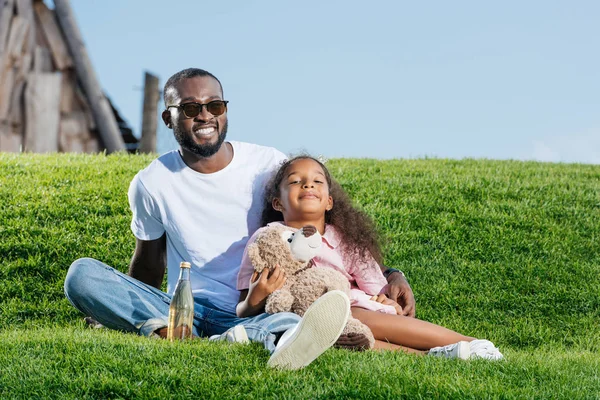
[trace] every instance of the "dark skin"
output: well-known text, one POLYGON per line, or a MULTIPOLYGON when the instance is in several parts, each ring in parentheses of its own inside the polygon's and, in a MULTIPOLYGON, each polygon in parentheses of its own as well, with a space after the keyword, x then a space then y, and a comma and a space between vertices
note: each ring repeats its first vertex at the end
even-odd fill
MULTIPOLYGON (((157 240, 145 241, 137 239, 134 253, 129 268, 128 274, 134 278, 159 289, 161 287, 166 269, 166 234, 157 240)), ((213 116, 203 107, 202 112, 194 118, 186 118, 178 108, 170 108, 162 112, 162 118, 166 126, 172 129, 179 129, 194 140, 197 144, 212 143, 216 142, 216 135, 221 132, 227 121, 227 113, 217 117, 213 116), (212 135, 199 135, 194 131, 203 128, 215 128, 216 132, 212 135)), ((212 100, 223 100, 222 90, 218 82, 211 77, 194 77, 180 82, 175 89, 167 92, 167 101, 169 105, 190 102, 198 102, 204 104, 212 100)), ((231 162, 233 155, 233 148, 226 141, 212 157, 202 157, 180 146, 180 153, 186 165, 198 172, 205 173, 213 173, 224 168, 231 162)), ((406 279, 401 274, 395 273, 389 276, 387 292, 391 299, 396 298, 402 308, 405 315, 414 316, 414 297, 406 279)), ((356 347, 365 341, 363 337, 341 337, 338 344, 356 347)), ((156 332, 161 336, 166 337, 166 327, 156 332)))
MULTIPOLYGON (((128 272, 130 276, 154 287, 160 289, 163 281, 166 268, 166 233, 160 239, 148 241, 137 239, 135 249, 128 272)), ((202 112, 194 118, 188 118, 177 108, 170 108, 162 113, 162 120, 169 129, 178 128, 200 145, 216 141, 216 135, 220 133, 227 120, 227 112, 215 118, 204 106, 202 112), (196 135, 193 130, 214 127, 216 131, 213 135, 196 135)), ((170 90, 167 94, 168 105, 189 102, 198 102, 204 104, 213 100, 223 100, 223 94, 219 83, 211 77, 206 76, 187 79, 180 82, 174 90, 170 90)), ((233 149, 229 143, 224 143, 212 157, 202 157, 181 146, 179 151, 187 166, 200 173, 213 173, 226 167, 231 161, 233 157, 233 149)), ((162 328, 156 332, 162 337, 166 337, 166 328, 162 328)))
MULTIPOLYGON (((383 290, 387 297, 397 302, 402 308, 402 312, 400 315, 411 317, 415 317, 416 309, 416 304, 412 290, 407 280, 404 275, 398 272, 393 272, 387 279, 388 283, 383 290)), ((380 265, 382 272, 385 271, 388 267, 380 265)))
MULTIPOLYGON (((193 118, 187 118, 180 109, 172 107, 162 112, 162 120, 168 128, 181 131, 199 145, 215 144, 217 137, 227 125, 227 112, 219 116, 212 116, 204 106, 200 115, 193 118), (197 133, 197 129, 207 129, 214 128, 214 133, 205 135, 197 133)), ((182 80, 175 88, 167 92, 167 105, 177 105, 190 102, 196 102, 204 104, 214 100, 224 100, 222 90, 218 81, 209 76, 200 76, 182 80)), ((229 164, 233 157, 233 149, 230 143, 225 142, 214 155, 207 157, 200 156, 185 148, 180 145, 180 153, 187 166, 200 173, 213 173, 221 170, 229 164)))
MULTIPOLYGON (((140 240, 136 238, 136 247, 129 268, 128 275, 138 280, 154 287, 160 289, 166 268, 166 232, 162 237, 156 240, 148 241, 140 240)), ((167 338, 167 327, 155 331, 161 338, 167 338)))
MULTIPOLYGON (((162 116, 163 121, 168 128, 180 130, 197 144, 202 145, 214 143, 227 122, 227 113, 215 117, 204 107, 199 115, 193 118, 187 118, 180 109, 173 107, 163 111, 162 116), (214 128, 214 133, 206 135, 195 133, 198 129, 214 128)), ((136 239, 136 246, 130 265, 128 274, 134 278, 160 289, 166 269, 166 234, 157 240, 145 241, 136 239)), ((188 102, 198 102, 204 104, 214 100, 224 100, 222 90, 218 81, 209 76, 200 76, 182 80, 172 89, 167 92, 167 104, 176 105, 188 102)), ((179 150, 182 157, 187 166, 200 173, 213 173, 223 169, 230 163, 233 157, 233 150, 230 144, 225 142, 214 155, 207 157, 202 157, 181 146, 179 150)))
MULTIPOLYGON (((256 315, 264 311, 265 302, 268 294, 282 287, 285 282, 285 277, 279 266, 275 266, 271 271, 266 269, 261 273, 254 272, 251 281, 251 287, 256 291, 265 291, 258 294, 258 298, 262 300, 257 302, 247 301, 249 290, 241 290, 238 308, 238 316, 242 317, 247 316, 256 315)), ((375 301, 382 303, 392 305, 396 307, 399 315, 414 317, 415 313, 415 300, 411 289, 405 277, 402 274, 394 272, 388 278, 388 284, 385 288, 386 294, 380 294, 375 301), (394 296, 398 301, 392 301, 396 289, 398 294, 394 296)), ((367 349, 369 345, 367 338, 362 335, 349 334, 351 335, 341 335, 335 345, 337 347, 355 350, 367 349)), ((356 319, 361 320, 369 317, 369 311, 367 310, 352 308, 353 315, 356 319)), ((383 271, 388 267, 382 267, 383 271)))
MULTIPOLYGON (((385 297, 382 293, 375 300, 381 303, 395 305, 387 302, 392 301, 396 303, 398 314, 410 317, 415 317, 415 299, 411 288, 403 274, 394 271, 387 279, 388 283, 384 288, 385 297)), ((335 345, 336 347, 345 348, 353 350, 367 349, 369 344, 367 339, 361 335, 344 335, 339 338, 335 345)), ((353 317, 364 323, 368 321, 364 320, 369 314, 377 312, 353 307, 351 309, 353 317)), ((385 266, 380 266, 383 272, 388 268, 385 266)))
POLYGON ((166 268, 166 233, 158 240, 145 241, 136 239, 136 246, 129 268, 128 275, 138 280, 154 287, 160 289, 162 284, 166 268))
MULTIPOLYGON (((333 199, 329 194, 329 187, 321 166, 311 159, 301 159, 293 162, 289 167, 280 186, 279 197, 273 198, 272 207, 283 214, 286 225, 298 229, 306 225, 314 226, 322 235, 325 230, 325 213, 334 207, 333 199)), ((259 274, 255 271, 251 278, 249 290, 242 290, 236 312, 239 317, 248 317, 263 312, 267 297, 284 285, 286 280, 285 275, 278 265, 271 270, 264 270, 259 274)), ((390 283, 384 287, 384 292, 389 293, 391 297, 382 293, 372 299, 380 303, 393 306, 399 315, 414 313, 414 298, 406 280, 402 274, 394 273, 389 276, 390 283), (407 311, 396 301, 399 297, 403 304, 407 305, 407 311)), ((335 343, 339 347, 358 349, 368 348, 368 339, 363 335, 344 335, 335 343)), ((370 312, 365 309, 366 313, 357 313, 357 319, 370 318, 370 312)), ((379 267, 383 270, 388 268, 379 267)))

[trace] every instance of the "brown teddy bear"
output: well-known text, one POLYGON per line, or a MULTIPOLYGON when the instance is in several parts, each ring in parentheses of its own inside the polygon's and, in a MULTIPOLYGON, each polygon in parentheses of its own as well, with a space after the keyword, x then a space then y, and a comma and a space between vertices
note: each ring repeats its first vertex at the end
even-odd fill
MULTIPOLYGON (((312 267, 311 259, 317 255, 322 243, 321 236, 315 227, 309 225, 295 231, 284 226, 270 226, 264 229, 257 237, 255 242, 248 246, 248 255, 255 271, 260 272, 265 268, 271 269, 277 264, 285 273, 287 278, 283 287, 270 294, 266 302, 265 311, 270 314, 281 312, 290 311, 302 316, 313 302, 325 293, 332 290, 340 290, 350 296, 350 285, 346 277, 336 270, 329 268, 312 267)), ((369 328, 358 320, 350 317, 342 335, 363 335, 368 339, 369 348, 373 348, 375 340, 369 328)))

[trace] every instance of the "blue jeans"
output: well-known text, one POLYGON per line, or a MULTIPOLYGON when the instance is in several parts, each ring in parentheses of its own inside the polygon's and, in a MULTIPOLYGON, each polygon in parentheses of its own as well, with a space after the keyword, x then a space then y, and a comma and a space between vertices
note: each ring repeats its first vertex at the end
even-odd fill
MULTIPOLYGON (((74 262, 70 267, 64 283, 65 295, 74 307, 86 315, 90 316, 108 328, 150 336, 156 330, 167 326, 171 296, 157 289, 120 272, 97 260, 89 258, 82 258, 74 262)), ((270 315, 264 313, 254 317, 240 318, 234 314, 217 309, 206 299, 195 297, 193 334, 199 336, 209 336, 223 333, 230 328, 239 324, 244 325, 250 340, 262 343, 271 353, 274 351, 276 338, 285 331, 297 325, 300 320, 298 315, 286 312, 270 315)))

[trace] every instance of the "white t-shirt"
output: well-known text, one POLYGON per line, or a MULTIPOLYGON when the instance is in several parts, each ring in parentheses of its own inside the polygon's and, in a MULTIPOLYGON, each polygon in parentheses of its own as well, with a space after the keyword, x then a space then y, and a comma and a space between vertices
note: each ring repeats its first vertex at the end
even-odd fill
POLYGON ((172 294, 178 278, 180 261, 188 261, 192 265, 190 276, 194 296, 208 299, 215 306, 226 311, 234 312, 239 299, 239 293, 236 289, 236 282, 242 256, 247 240, 259 228, 265 184, 286 157, 283 153, 273 148, 240 142, 232 141, 234 154, 231 163, 221 170, 210 174, 204 174, 194 171, 185 164, 177 150, 164 154, 135 176, 130 185, 128 195, 133 216, 131 226, 133 234, 140 240, 155 240, 167 232, 167 292, 172 294))

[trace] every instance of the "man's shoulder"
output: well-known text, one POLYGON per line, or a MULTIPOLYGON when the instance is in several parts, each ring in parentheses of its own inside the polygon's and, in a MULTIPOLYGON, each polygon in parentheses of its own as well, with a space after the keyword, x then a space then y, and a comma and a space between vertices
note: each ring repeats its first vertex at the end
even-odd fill
POLYGON ((144 176, 144 177, 151 176, 157 174, 173 172, 181 168, 180 163, 180 157, 177 149, 166 153, 160 156, 154 160, 147 166, 143 169, 139 171, 137 175, 144 176))
POLYGON ((256 162, 263 161, 267 163, 279 163, 288 158, 284 153, 273 147, 238 141, 230 141, 237 155, 245 161, 250 160, 256 162))
POLYGON ((181 168, 180 163, 181 163, 179 154, 177 150, 173 150, 162 155, 153 161, 147 166, 138 172, 132 180, 131 185, 137 185, 142 184, 147 190, 152 186, 152 182, 157 182, 162 179, 167 178, 176 171, 181 168))

